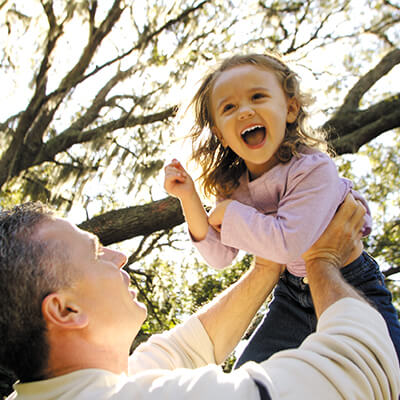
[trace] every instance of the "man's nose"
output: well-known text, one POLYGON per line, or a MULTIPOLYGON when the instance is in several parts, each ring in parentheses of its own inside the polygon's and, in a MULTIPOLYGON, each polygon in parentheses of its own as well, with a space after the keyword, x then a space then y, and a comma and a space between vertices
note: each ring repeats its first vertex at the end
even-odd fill
POLYGON ((252 108, 246 105, 247 106, 242 106, 239 110, 239 120, 243 120, 251 117, 254 116, 254 112, 252 108))
POLYGON ((114 263, 118 268, 122 268, 127 262, 127 256, 123 253, 119 251, 107 248, 104 248, 103 251, 109 260, 110 261, 114 263))

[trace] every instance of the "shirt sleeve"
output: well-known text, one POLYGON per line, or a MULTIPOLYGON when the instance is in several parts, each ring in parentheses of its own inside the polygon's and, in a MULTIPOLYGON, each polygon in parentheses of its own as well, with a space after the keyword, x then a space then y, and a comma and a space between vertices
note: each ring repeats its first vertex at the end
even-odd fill
POLYGON ((240 400, 260 400, 260 392, 274 400, 296 400, 300 399, 315 400, 349 400, 358 399, 397 400, 400 392, 400 373, 398 360, 384 320, 378 312, 364 302, 349 298, 345 298, 335 303, 322 314, 315 333, 309 336, 298 349, 281 351, 262 363, 249 362, 231 373, 225 374, 218 365, 206 365, 197 369, 176 368, 172 371, 151 369, 145 370, 131 377, 133 383, 124 386, 120 398, 133 398, 133 393, 138 395, 134 398, 174 400, 188 399, 193 400, 240 400))
POLYGON ((129 359, 129 374, 131 375, 147 369, 165 369, 172 370, 178 368, 187 368, 191 369, 200 367, 215 362, 213 345, 208 335, 203 326, 197 317, 193 316, 184 323, 176 327, 169 331, 151 336, 149 340, 138 346, 129 359))
POLYGON ((230 265, 239 252, 239 249, 226 245, 221 242, 221 238, 220 233, 215 230, 210 226, 208 230, 206 238, 200 241, 194 241, 192 237, 193 244, 199 252, 206 262, 207 264, 216 269, 222 269, 230 265))
MULTIPOLYGON (((118 399, 169 400, 249 400, 261 400, 259 387, 246 370, 239 369, 231 373, 224 373, 220 367, 216 365, 209 365, 204 367, 193 370, 185 369, 175 369, 174 371, 158 370, 149 370, 130 378, 133 380, 122 386, 118 399)), ((265 400, 270 398, 264 397, 265 400)))
POLYGON ((275 354, 268 360, 260 364, 248 363, 243 366, 253 378, 265 383, 269 389, 273 399, 287 400, 302 399, 364 399, 397 400, 400 393, 400 372, 398 360, 384 320, 378 312, 366 303, 350 298, 345 298, 335 303, 322 314, 315 333, 309 336, 298 349, 286 350, 275 354))
POLYGON ((265 215, 254 208, 243 204, 237 201, 232 201, 227 207, 222 225, 221 242, 227 246, 237 248, 273 261, 286 264, 300 259, 302 254, 318 239, 325 229, 350 189, 351 181, 341 180, 337 172, 336 166, 328 156, 322 153, 315 153, 299 159, 288 172, 284 194, 280 198, 276 215, 265 215))

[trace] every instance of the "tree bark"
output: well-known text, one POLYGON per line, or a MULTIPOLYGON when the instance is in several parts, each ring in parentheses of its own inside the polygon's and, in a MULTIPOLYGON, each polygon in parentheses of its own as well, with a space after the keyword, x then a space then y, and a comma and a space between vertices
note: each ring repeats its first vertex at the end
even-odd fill
POLYGON ((104 246, 114 243, 119 242, 138 236, 145 236, 161 230, 168 230, 184 222, 184 217, 182 213, 179 200, 172 197, 167 198, 143 205, 136 206, 110 211, 92 218, 80 224, 80 228, 91 232, 97 235, 104 246))

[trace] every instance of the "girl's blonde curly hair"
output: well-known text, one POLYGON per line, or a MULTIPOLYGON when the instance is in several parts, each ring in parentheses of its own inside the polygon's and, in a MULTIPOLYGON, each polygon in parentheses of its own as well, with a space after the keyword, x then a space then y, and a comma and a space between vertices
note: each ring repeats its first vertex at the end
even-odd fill
POLYGON ((236 66, 250 64, 273 71, 281 84, 287 98, 296 97, 300 105, 297 119, 292 123, 287 123, 284 139, 276 154, 280 162, 286 163, 294 156, 298 156, 300 145, 319 149, 323 151, 328 151, 327 143, 322 132, 311 130, 305 123, 307 115, 304 109, 311 101, 310 97, 300 91, 298 76, 284 63, 280 57, 271 53, 261 54, 235 55, 223 61, 211 72, 205 76, 200 87, 192 99, 189 106, 193 107, 195 120, 189 134, 192 142, 192 152, 191 159, 200 165, 202 170, 200 177, 202 188, 206 197, 215 196, 219 198, 229 198, 239 185, 239 179, 247 169, 243 160, 228 147, 224 148, 217 136, 210 131, 214 125, 211 107, 211 95, 216 79, 225 71, 236 66))

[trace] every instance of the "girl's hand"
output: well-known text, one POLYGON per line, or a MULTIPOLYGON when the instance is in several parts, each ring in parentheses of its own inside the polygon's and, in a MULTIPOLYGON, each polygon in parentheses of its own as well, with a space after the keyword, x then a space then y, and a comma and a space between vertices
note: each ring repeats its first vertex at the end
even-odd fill
POLYGON ((193 195, 196 191, 193 180, 190 176, 185 170, 179 161, 174 158, 164 169, 165 172, 164 185, 165 190, 172 196, 176 197, 181 200, 182 200, 193 195))
POLYGON ((165 171, 164 188, 170 195, 176 197, 180 200, 183 212, 190 232, 194 241, 201 241, 206 237, 209 227, 207 214, 199 197, 192 179, 178 160, 175 159, 165 167, 165 171))
POLYGON ((208 218, 208 222, 216 231, 220 232, 221 230, 222 223, 227 206, 233 201, 229 199, 223 201, 216 205, 215 209, 212 211, 208 218))

